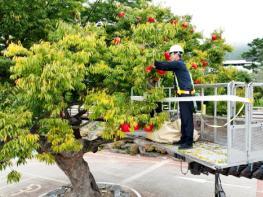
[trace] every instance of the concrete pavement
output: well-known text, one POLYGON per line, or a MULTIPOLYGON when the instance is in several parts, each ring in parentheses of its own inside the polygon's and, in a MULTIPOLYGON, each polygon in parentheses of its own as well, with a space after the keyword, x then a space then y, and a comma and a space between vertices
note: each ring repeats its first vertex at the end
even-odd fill
MULTIPOLYGON (((117 154, 105 151, 102 151, 94 154, 92 153, 85 154, 85 158, 88 162, 91 170, 97 182, 110 182, 125 185, 135 189, 144 197, 214 197, 214 175, 205 175, 195 176, 190 174, 184 175, 181 172, 181 163, 170 158, 166 157, 152 158, 146 157, 117 154)), ((5 177, 8 171, 0 172, 0 197, 11 197, 15 196, 22 197, 35 197, 40 196, 62 185, 69 183, 68 179, 60 169, 55 165, 46 165, 35 160, 30 160, 27 165, 18 168, 23 174, 22 179, 19 183, 13 184, 6 184, 5 177)), ((223 187, 228 197, 263 197, 263 183, 254 179, 238 178, 231 176, 221 176, 223 187)), ((186 171, 187 164, 183 163, 183 171, 186 171)))

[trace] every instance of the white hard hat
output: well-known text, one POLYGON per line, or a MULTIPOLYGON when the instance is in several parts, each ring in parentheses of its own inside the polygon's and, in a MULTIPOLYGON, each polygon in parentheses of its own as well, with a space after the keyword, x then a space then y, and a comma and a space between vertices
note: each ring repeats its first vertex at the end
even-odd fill
POLYGON ((169 53, 175 52, 179 52, 183 53, 184 52, 182 47, 179 45, 175 45, 171 46, 171 47, 169 51, 169 53))

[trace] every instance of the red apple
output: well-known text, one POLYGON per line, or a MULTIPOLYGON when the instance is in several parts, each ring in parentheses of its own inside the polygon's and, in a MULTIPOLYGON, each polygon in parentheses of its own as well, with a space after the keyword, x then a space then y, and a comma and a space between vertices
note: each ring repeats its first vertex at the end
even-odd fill
POLYGON ((113 39, 113 43, 116 45, 120 44, 121 40, 121 38, 120 37, 116 37, 113 39))
POLYGON ((197 69, 198 67, 199 66, 195 63, 192 63, 191 68, 193 69, 197 69))
POLYGON ((137 122, 135 126, 134 127, 135 132, 137 130, 139 130, 139 124, 137 122))
POLYGON ((176 25, 177 24, 177 20, 175 19, 173 19, 169 22, 173 25, 176 25))
POLYGON ((148 132, 152 132, 154 127, 154 125, 152 124, 148 124, 144 126, 144 131, 148 132))
POLYGON ((156 70, 157 73, 161 76, 165 75, 166 73, 166 71, 162 70, 156 70))
POLYGON ((147 21, 150 23, 152 23, 156 22, 155 18, 151 17, 148 17, 147 21))
POLYGON ((204 67, 208 66, 208 61, 204 60, 201 60, 202 66, 204 67))
POLYGON ((196 79, 195 81, 194 79, 194 84, 200 84, 202 82, 198 79, 196 79))
POLYGON ((189 24, 188 25, 188 21, 187 23, 186 21, 182 23, 182 28, 185 29, 187 28, 189 24))
POLYGON ((217 35, 216 34, 212 34, 212 39, 213 41, 217 40, 217 35))
POLYGON ((128 123, 124 123, 120 125, 120 129, 124 132, 130 132, 130 125, 128 123))
POLYGON ((152 71, 153 67, 153 65, 150 65, 145 68, 146 73, 150 73, 152 71))
POLYGON ((165 59, 168 61, 169 61, 171 57, 170 56, 169 52, 165 51, 167 52, 164 52, 165 59))
POLYGON ((125 16, 125 12, 122 11, 118 13, 118 17, 121 18, 123 18, 125 16))

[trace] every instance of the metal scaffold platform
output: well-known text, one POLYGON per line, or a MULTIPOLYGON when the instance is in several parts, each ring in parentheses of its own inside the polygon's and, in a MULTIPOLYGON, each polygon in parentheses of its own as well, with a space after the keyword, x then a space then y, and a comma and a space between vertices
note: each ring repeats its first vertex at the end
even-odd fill
POLYGON ((191 149, 182 150, 178 150, 178 146, 172 145, 163 145, 168 149, 169 149, 176 154, 177 154, 183 157, 188 161, 191 162, 191 161, 195 161, 213 169, 219 169, 223 168, 228 167, 227 162, 227 148, 221 145, 209 142, 204 141, 200 141, 193 144, 193 148, 191 149))
MULTIPOLYGON (((240 176, 242 170, 248 169, 247 178, 253 178, 252 174, 257 170, 254 166, 258 168, 262 168, 261 180, 263 176, 263 118, 259 116, 259 110, 256 114, 253 109, 254 93, 254 88, 263 88, 263 83, 256 83, 230 82, 231 83, 209 84, 199 84, 195 86, 196 92, 201 93, 197 96, 189 97, 175 97, 173 93, 174 91, 172 87, 164 88, 166 92, 167 97, 161 101, 163 110, 166 110, 175 116, 179 117, 179 107, 178 102, 189 101, 196 102, 200 109, 194 116, 194 121, 195 129, 200 132, 200 139, 194 144, 192 149, 182 150, 178 150, 178 146, 163 144, 162 146, 174 153, 175 157, 180 158, 186 161, 190 164, 195 163, 201 168, 206 167, 212 171, 215 175, 215 197, 221 197, 225 195, 222 188, 219 176, 220 173, 227 175, 226 170, 228 173, 232 170, 230 174, 240 176), (206 109, 209 105, 211 114, 205 114, 206 109), (226 114, 222 114, 222 108, 226 110, 226 114), (219 107, 221 104, 221 110, 219 107)), ((131 100, 135 102, 145 101, 147 97, 136 95, 131 90, 131 100)), ((259 178, 256 174, 254 177, 259 178)))

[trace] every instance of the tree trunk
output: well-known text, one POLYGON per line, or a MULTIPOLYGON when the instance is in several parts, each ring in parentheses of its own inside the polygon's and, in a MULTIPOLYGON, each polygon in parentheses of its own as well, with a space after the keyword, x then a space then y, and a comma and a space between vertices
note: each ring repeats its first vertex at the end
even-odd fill
POLYGON ((72 185, 72 191, 69 193, 65 194, 65 196, 74 197, 97 197, 101 196, 99 189, 92 174, 91 173, 88 164, 83 158, 84 153, 74 153, 70 154, 59 154, 55 155, 55 160, 58 165, 68 177, 72 185))

